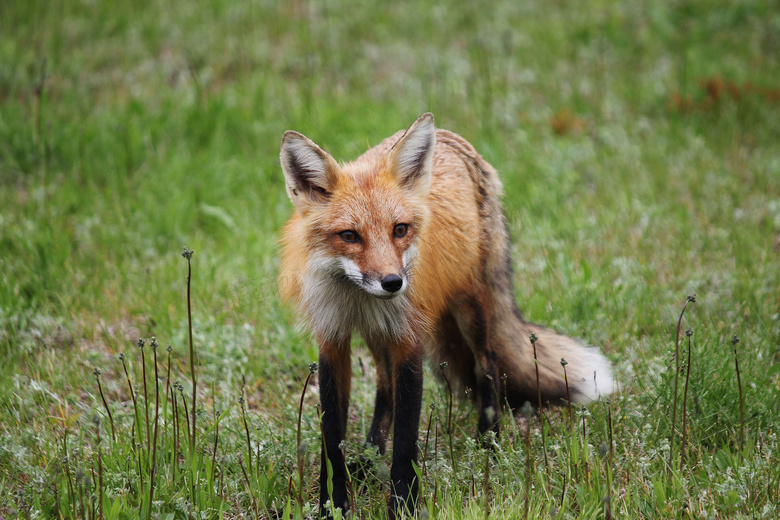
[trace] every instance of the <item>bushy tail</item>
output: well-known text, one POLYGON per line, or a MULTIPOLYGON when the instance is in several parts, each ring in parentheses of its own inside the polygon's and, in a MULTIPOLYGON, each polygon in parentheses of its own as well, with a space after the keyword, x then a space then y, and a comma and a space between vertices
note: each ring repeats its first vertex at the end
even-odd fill
POLYGON ((537 403, 537 380, 533 346, 530 340, 531 333, 536 336, 536 358, 539 370, 539 385, 543 403, 560 403, 567 399, 567 381, 571 402, 587 402, 612 393, 614 389, 614 381, 609 361, 597 348, 588 346, 572 338, 558 334, 550 329, 518 320, 506 329, 494 346, 500 378, 505 379, 500 390, 512 408, 518 408, 526 401, 537 403), (564 378, 563 358, 566 362, 564 378))

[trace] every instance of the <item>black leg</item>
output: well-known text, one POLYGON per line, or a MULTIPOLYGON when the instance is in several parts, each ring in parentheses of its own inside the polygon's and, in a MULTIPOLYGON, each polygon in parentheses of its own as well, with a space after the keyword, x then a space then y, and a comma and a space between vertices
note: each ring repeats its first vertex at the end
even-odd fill
MULTIPOLYGON (((499 410, 498 395, 495 377, 488 373, 480 377, 478 392, 479 409, 478 430, 483 446, 487 447, 487 439, 485 435, 488 431, 492 430, 497 436, 499 433, 499 410)), ((496 373, 494 369, 491 373, 496 373)))
POLYGON ((381 455, 385 452, 387 431, 390 422, 392 409, 392 397, 390 385, 386 378, 378 377, 373 418, 366 440, 366 444, 377 447, 381 455))
POLYGON ((484 446, 487 446, 485 434, 491 430, 498 436, 500 430, 499 417, 499 407, 497 386, 498 380, 497 358, 490 342, 490 319, 489 310, 486 304, 487 296, 482 295, 465 301, 459 316, 459 325, 464 336, 474 355, 475 364, 474 371, 476 382, 475 389, 479 416, 478 421, 478 435, 484 446))
POLYGON ((347 471, 339 444, 345 439, 351 375, 348 347, 344 349, 321 349, 319 367, 319 382, 322 413, 322 443, 320 485, 320 516, 327 516, 326 503, 331 500, 334 507, 341 507, 344 513, 349 509, 349 499, 347 489, 347 471), (328 477, 327 460, 332 466, 332 495, 328 489, 328 477))
POLYGON ((422 370, 422 355, 421 348, 417 348, 407 359, 400 363, 397 370, 395 384, 393 459, 391 471, 391 495, 389 505, 390 518, 399 518, 404 510, 416 513, 419 489, 419 483, 413 465, 417 458, 418 449, 417 445, 422 398, 423 375, 422 370))

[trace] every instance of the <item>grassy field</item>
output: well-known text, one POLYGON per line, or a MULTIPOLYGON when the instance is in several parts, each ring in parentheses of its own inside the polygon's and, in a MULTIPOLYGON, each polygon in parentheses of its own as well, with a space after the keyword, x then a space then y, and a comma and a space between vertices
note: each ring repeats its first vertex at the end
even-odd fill
MULTIPOLYGON (((432 2, 209 0, 203 2, 3 0, 0 11, 0 518, 308 518, 316 513, 319 440, 316 384, 303 388, 318 349, 275 292, 278 230, 291 213, 278 161, 280 137, 287 128, 301 131, 339 158, 349 159, 431 110, 438 125, 464 135, 501 172, 511 229, 518 301, 527 318, 602 347, 614 363, 621 390, 610 399, 572 410, 552 408, 527 420, 506 413, 494 457, 476 446, 474 405, 455 395, 452 428, 448 429, 448 393, 427 370, 421 435, 422 518, 778 518, 780 512, 780 12, 769 2, 738 0, 526 2, 491 0, 454 6, 432 2), (193 249, 191 283, 192 333, 198 384, 193 404, 185 247, 193 249), (677 323, 689 294, 695 294, 683 317, 676 358, 677 323)), ((372 413, 373 372, 367 352, 358 348, 346 457, 356 459, 372 413)), ((353 484, 355 518, 385 516, 389 458, 381 457, 374 477, 353 484)))

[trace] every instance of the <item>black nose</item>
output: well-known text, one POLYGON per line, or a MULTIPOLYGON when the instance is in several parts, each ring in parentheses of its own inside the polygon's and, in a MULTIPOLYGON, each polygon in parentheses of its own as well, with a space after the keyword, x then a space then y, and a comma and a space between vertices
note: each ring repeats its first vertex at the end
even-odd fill
POLYGON ((397 275, 392 274, 387 276, 381 281, 381 285, 384 290, 388 292, 394 293, 401 289, 403 285, 403 281, 401 277, 397 275))

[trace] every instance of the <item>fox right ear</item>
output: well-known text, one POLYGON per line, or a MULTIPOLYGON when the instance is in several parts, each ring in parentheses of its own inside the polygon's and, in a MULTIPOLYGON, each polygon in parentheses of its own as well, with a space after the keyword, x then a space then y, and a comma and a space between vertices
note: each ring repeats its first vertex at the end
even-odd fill
POLYGON ((337 176, 338 166, 335 160, 326 152, 305 136, 295 131, 287 131, 283 136, 281 145, 280 160, 285 179, 288 196, 296 208, 303 208, 311 204, 324 203, 330 196, 337 176))

